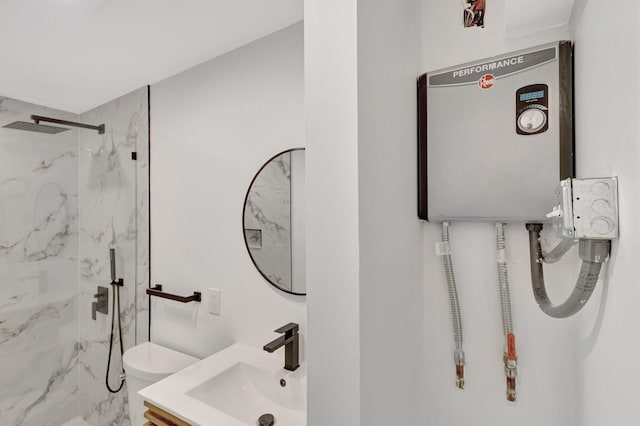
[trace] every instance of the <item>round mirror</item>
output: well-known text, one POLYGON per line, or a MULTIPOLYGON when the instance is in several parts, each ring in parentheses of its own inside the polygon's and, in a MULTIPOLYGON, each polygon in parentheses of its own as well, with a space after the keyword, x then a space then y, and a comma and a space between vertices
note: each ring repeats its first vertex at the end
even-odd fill
POLYGON ((305 274, 305 222, 304 218, 305 202, 305 170, 304 147, 281 152, 266 162, 255 175, 246 194, 243 213, 243 227, 245 243, 253 263, 266 280, 280 290, 293 294, 302 295, 306 294, 305 274))

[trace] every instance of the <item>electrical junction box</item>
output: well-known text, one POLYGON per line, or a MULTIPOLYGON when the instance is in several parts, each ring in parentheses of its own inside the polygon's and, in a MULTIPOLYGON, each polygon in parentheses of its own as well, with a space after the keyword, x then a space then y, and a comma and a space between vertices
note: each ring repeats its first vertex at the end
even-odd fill
POLYGON ((612 240, 618 238, 618 186, 616 177, 606 177, 604 178, 569 179, 561 181, 556 192, 557 198, 557 204, 547 216, 553 219, 553 224, 556 235, 561 238, 578 239, 597 239, 612 240))
POLYGON ((448 221, 487 221, 493 222, 532 221, 536 222, 547 221, 546 214, 555 203, 556 188, 561 180, 574 176, 573 131, 573 78, 571 41, 561 41, 427 73, 418 78, 418 216, 422 219, 435 222, 448 221))

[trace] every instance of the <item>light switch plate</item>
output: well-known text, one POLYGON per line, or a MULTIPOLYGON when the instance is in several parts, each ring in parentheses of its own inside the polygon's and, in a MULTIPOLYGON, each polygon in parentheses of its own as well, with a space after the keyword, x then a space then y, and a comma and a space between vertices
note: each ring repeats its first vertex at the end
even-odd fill
POLYGON ((208 291, 209 295, 208 299, 208 303, 209 313, 215 315, 220 315, 221 307, 221 292, 219 289, 209 288, 208 291))

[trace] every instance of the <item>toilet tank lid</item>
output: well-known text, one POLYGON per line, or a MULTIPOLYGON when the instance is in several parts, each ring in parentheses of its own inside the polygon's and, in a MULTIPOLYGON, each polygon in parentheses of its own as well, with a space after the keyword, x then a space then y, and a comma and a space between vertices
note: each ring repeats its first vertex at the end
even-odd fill
POLYGON ((156 381, 183 369, 200 360, 196 358, 151 342, 145 342, 126 351, 123 357, 123 361, 126 373, 135 377, 151 381, 156 381))

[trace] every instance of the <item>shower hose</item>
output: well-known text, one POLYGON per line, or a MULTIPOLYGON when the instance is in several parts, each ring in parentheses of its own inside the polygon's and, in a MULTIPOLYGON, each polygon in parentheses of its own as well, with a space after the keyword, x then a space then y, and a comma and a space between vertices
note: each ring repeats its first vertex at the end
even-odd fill
POLYGON ((124 365, 122 368, 122 372, 120 375, 120 384, 116 389, 110 387, 109 380, 109 375, 111 364, 114 336, 114 328, 116 312, 118 316, 118 337, 120 349, 121 361, 124 353, 122 335, 121 315, 120 304, 120 294, 119 290, 123 283, 122 279, 120 280, 116 280, 115 260, 115 250, 110 248, 111 274, 111 285, 113 290, 112 307, 112 318, 110 332, 110 338, 108 359, 105 380, 106 386, 109 392, 114 393, 118 393, 123 388, 125 381, 126 374, 125 376, 124 365))
POLYGON ((562 304, 555 306, 551 303, 546 291, 542 264, 545 260, 541 249, 540 233, 543 228, 543 224, 527 224, 526 227, 529 232, 530 260, 532 286, 535 299, 542 311, 554 318, 567 318, 580 311, 592 295, 599 277, 602 265, 610 254, 611 246, 611 240, 599 240, 583 239, 579 240, 579 256, 583 260, 576 284, 569 298, 562 304))

